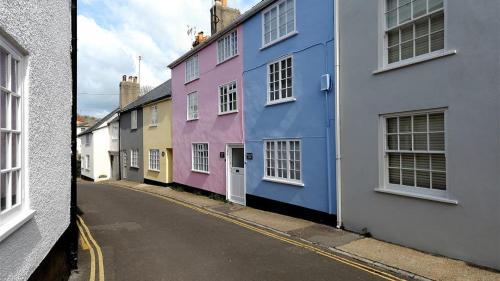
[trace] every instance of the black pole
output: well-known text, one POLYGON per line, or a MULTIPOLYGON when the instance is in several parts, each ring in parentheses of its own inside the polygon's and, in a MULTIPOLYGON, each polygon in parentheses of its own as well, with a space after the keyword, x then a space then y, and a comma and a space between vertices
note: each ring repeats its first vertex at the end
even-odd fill
POLYGON ((68 261, 71 269, 76 269, 78 260, 78 240, 79 236, 76 222, 77 208, 77 186, 76 182, 77 178, 77 164, 76 137, 77 133, 76 129, 77 115, 77 0, 71 0, 71 54, 72 88, 72 106, 71 129, 71 149, 72 153, 71 158, 71 171, 72 175, 71 180, 70 218, 69 237, 68 261))

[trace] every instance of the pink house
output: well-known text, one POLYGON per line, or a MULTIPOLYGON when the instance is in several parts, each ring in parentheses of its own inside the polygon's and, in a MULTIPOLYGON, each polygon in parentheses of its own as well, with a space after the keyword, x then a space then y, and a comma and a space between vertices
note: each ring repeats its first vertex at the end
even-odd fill
POLYGON ((244 167, 243 92, 242 78, 243 60, 243 29, 235 23, 214 34, 209 39, 199 38, 202 42, 184 55, 169 65, 172 71, 172 89, 173 111, 172 122, 174 161, 173 176, 174 182, 220 194, 225 195, 227 199, 245 205, 244 167))

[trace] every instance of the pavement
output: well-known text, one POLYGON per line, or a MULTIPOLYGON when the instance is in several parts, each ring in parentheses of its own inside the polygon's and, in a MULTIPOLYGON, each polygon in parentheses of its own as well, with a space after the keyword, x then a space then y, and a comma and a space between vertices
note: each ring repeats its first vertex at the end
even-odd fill
MULTIPOLYGON (((183 261, 179 272, 164 279, 108 279, 116 277, 117 272, 110 275, 106 271, 106 280, 211 280, 215 279, 232 280, 376 280, 401 277, 408 280, 500 280, 500 273, 472 266, 461 261, 435 256, 411 249, 365 237, 346 231, 308 221, 212 199, 199 195, 163 187, 126 181, 107 181, 100 184, 79 182, 79 205, 84 213, 83 218, 89 224, 90 232, 95 233, 96 238, 103 246, 104 255, 112 264, 108 267, 117 269, 114 259, 118 246, 108 233, 129 232, 138 234, 133 238, 141 240, 141 232, 156 232, 156 230, 145 231, 143 219, 134 212, 149 213, 153 221, 150 227, 164 229, 166 235, 152 240, 163 245, 164 238, 176 244, 165 248, 178 250, 175 255, 157 256, 150 252, 145 258, 149 260, 152 256, 157 261, 171 258, 183 261), (300 246, 286 246, 281 243, 275 244, 269 240, 277 240, 259 235, 255 238, 248 229, 225 223, 216 218, 208 218, 190 210, 189 206, 249 225, 281 237, 299 242, 300 246), (350 265, 320 256, 323 253, 345 258, 350 262, 363 268, 374 269, 376 274, 370 273, 350 265), (192 268, 191 261, 199 261, 209 265, 203 267, 210 275, 200 276, 197 268, 192 268), (130 206, 120 219, 109 221, 122 205, 130 206), (148 202, 152 200, 160 201, 165 210, 148 211, 151 207, 148 202), (215 248, 199 245, 203 252, 191 247, 191 243, 197 244, 201 241, 211 244, 215 248), (180 227, 184 225, 184 230, 171 234, 168 230, 172 223, 180 227), (198 230, 205 235, 192 235, 193 226, 202 226, 198 230), (191 215, 182 215, 172 221, 171 213, 177 214, 187 212, 191 215), (192 253, 179 255, 181 249, 191 249, 192 253), (323 251, 318 256, 317 251, 308 249, 304 245, 323 251), (127 193, 124 199, 114 193, 127 193), (186 236, 181 242, 176 235, 186 236), (192 274, 183 273, 188 267, 192 274), (205 236, 207 229, 213 230, 205 236), (101 211, 109 215, 103 217, 101 211), (250 265, 254 269, 246 271, 250 265), (190 241, 187 237, 190 237, 196 241, 190 241), (249 256, 247 251, 255 253, 249 256), (161 198, 172 200, 155 200, 161 198), (128 215, 136 219, 131 220, 128 215)), ((166 271, 153 271, 151 277, 165 276, 166 271)), ((172 273, 168 266, 161 268, 172 273)), ((126 238, 116 237, 120 241, 126 238)), ((156 264, 150 260, 149 265, 156 264)))

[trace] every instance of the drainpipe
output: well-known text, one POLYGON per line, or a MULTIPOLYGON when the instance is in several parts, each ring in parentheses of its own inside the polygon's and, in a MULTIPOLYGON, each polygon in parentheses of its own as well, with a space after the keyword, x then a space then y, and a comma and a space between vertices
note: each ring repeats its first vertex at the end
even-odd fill
POLYGON ((337 202, 337 228, 342 228, 342 192, 341 169, 341 144, 340 146, 341 138, 340 105, 340 92, 339 79, 340 75, 339 50, 340 47, 339 42, 339 0, 334 0, 334 48, 335 54, 334 58, 335 66, 335 80, 334 84, 335 88, 335 115, 336 145, 336 180, 337 202))

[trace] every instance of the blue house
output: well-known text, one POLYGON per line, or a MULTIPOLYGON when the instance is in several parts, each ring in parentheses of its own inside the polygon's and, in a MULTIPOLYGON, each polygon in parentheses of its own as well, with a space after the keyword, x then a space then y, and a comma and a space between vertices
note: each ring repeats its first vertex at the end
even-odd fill
MULTIPOLYGON (((334 111, 335 93, 331 85, 326 83, 325 74, 334 77, 334 1, 314 0, 282 0, 280 1, 264 1, 259 4, 260 11, 246 20, 244 25, 244 63, 243 68, 245 112, 244 116, 246 165, 246 183, 247 205, 263 203, 269 206, 276 205, 275 210, 288 206, 302 213, 310 212, 325 215, 336 215, 335 133, 334 111)), ((335 217, 325 216, 334 224, 335 217)))

